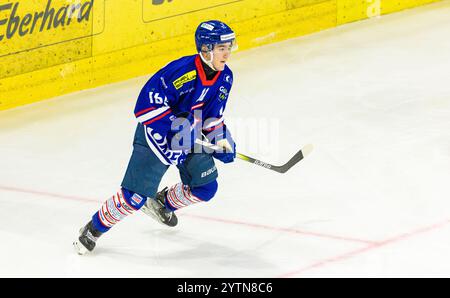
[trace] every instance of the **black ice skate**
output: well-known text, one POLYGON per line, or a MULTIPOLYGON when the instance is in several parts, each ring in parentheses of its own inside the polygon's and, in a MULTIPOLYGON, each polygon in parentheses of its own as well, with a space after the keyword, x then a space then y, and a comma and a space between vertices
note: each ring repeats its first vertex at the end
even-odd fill
POLYGON ((101 232, 95 229, 93 225, 91 220, 87 225, 80 229, 80 234, 79 238, 75 241, 74 240, 73 244, 76 250, 79 255, 83 255, 87 253, 87 252, 91 252, 95 248, 96 242, 98 239, 102 234, 101 232))
POLYGON ((165 207, 165 202, 167 191, 167 187, 162 190, 163 191, 158 192, 155 199, 151 198, 148 198, 146 203, 141 209, 143 212, 156 220, 162 224, 172 227, 176 226, 178 222, 176 215, 165 207))

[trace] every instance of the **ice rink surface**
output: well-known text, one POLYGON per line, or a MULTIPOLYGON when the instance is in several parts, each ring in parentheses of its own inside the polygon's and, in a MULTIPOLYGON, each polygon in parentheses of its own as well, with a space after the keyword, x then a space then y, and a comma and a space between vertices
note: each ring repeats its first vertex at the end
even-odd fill
MULTIPOLYGON (((450 0, 440 3, 341 27, 271 45, 235 53, 229 64, 235 75, 235 81, 226 112, 230 129, 237 131, 235 138, 240 152, 277 164, 283 163, 305 144, 312 143, 316 147, 310 156, 283 175, 240 161, 229 165, 219 164, 219 193, 211 202, 189 207, 178 212, 180 223, 175 229, 165 228, 140 212, 125 219, 99 240, 94 254, 81 257, 74 252, 72 244, 79 230, 110 196, 118 189, 129 159, 136 121, 133 112, 136 97, 149 76, 65 96, 29 106, 0 113, 0 277, 450 277, 450 38, 450 0)), ((178 172, 173 167, 163 179, 161 187, 178 183, 178 172)))

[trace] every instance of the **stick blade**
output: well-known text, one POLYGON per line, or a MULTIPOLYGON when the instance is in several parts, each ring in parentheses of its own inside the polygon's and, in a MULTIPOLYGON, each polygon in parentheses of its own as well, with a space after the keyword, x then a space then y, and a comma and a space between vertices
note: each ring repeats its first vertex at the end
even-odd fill
POLYGON ((310 155, 314 148, 315 147, 311 144, 307 144, 309 145, 304 146, 301 151, 302 151, 303 157, 305 157, 309 155, 310 155))
POLYGON ((305 157, 311 154, 311 153, 313 149, 314 148, 312 144, 309 144, 305 146, 299 151, 285 164, 281 166, 275 167, 272 169, 280 173, 285 173, 305 157))

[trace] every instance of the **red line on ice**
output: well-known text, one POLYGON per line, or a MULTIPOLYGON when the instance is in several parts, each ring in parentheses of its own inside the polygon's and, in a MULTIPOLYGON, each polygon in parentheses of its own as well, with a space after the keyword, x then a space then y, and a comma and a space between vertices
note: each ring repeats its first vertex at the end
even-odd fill
POLYGON ((194 218, 205 220, 218 222, 230 224, 239 225, 250 227, 281 232, 285 232, 289 233, 306 235, 337 240, 341 240, 350 242, 354 242, 368 244, 375 244, 378 242, 368 240, 332 235, 314 232, 298 230, 297 229, 277 227, 269 226, 261 224, 249 223, 240 221, 224 219, 208 217, 204 216, 193 215, 182 213, 181 215, 194 218))
MULTIPOLYGON (((275 227, 259 224, 252 223, 248 223, 240 221, 224 219, 208 217, 204 216, 193 215, 182 213, 181 215, 188 217, 204 220, 217 222, 244 226, 261 229, 268 230, 298 234, 330 239, 353 242, 368 244, 378 243, 373 241, 354 238, 331 235, 320 233, 299 230, 288 228, 275 227)), ((94 199, 77 197, 75 196, 69 196, 46 192, 37 191, 20 188, 6 187, 0 185, 0 190, 26 193, 31 194, 40 195, 71 200, 90 202, 102 203, 102 201, 94 199)))
POLYGON ((318 268, 327 266, 337 262, 343 261, 350 258, 358 256, 362 254, 385 246, 390 244, 399 242, 415 236, 442 228, 449 224, 450 220, 446 220, 441 222, 424 227, 386 239, 358 249, 350 251, 346 253, 331 257, 323 259, 308 266, 289 272, 283 274, 277 277, 280 278, 285 278, 298 276, 307 271, 318 268))
POLYGON ((95 202, 100 203, 103 202, 95 199, 73 196, 58 194, 51 193, 47 192, 31 190, 27 189, 13 187, 9 187, 3 186, 0 185, 0 190, 15 192, 25 193, 30 194, 45 196, 59 198, 71 200, 81 201, 88 202, 95 202))
MULTIPOLYGON (((283 274, 277 277, 292 277, 300 275, 305 272, 310 270, 327 266, 337 262, 345 260, 379 248, 411 238, 418 235, 439 229, 444 227, 450 223, 450 219, 428 226, 419 228, 407 233, 402 234, 380 241, 372 241, 348 237, 338 236, 286 228, 274 227, 260 224, 248 223, 239 221, 187 214, 183 213, 182 215, 193 218, 230 224, 239 225, 256 228, 275 231, 285 232, 338 240, 342 240, 350 242, 364 243, 366 246, 335 256, 323 259, 308 266, 289 272, 283 274)), ((102 203, 102 201, 90 198, 85 198, 81 197, 64 195, 47 192, 38 191, 21 188, 1 186, 0 184, 0 190, 25 193, 72 200, 94 203, 102 203)))

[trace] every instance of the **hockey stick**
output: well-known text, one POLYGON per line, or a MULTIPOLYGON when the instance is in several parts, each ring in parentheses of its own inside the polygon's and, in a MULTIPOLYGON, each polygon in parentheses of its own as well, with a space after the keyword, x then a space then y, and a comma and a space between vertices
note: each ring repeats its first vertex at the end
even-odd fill
MULTIPOLYGON (((291 168, 305 157, 311 153, 313 149, 313 144, 308 144, 299 151, 285 164, 280 166, 276 166, 262 161, 240 153, 236 153, 236 157, 240 159, 271 170, 275 171, 279 173, 285 173, 291 168)), ((196 140, 196 143, 213 150, 222 150, 224 149, 217 146, 207 142, 200 140, 196 140)))

